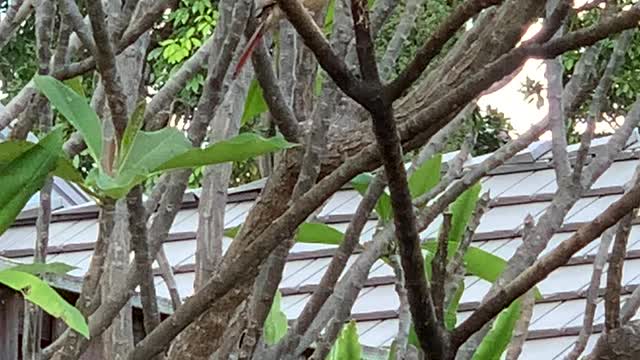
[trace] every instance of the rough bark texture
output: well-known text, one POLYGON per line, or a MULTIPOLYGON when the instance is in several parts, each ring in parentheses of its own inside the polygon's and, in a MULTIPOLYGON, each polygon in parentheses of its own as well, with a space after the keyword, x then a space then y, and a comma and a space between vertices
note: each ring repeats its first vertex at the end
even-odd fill
MULTIPOLYGON (((114 220, 115 224, 112 236, 109 240, 109 248, 106 259, 105 270, 102 280, 101 293, 108 294, 114 290, 114 284, 117 284, 126 274, 126 270, 129 263, 130 242, 130 235, 128 231, 128 215, 126 202, 122 200, 116 203, 114 220)), ((130 302, 120 310, 119 315, 111 322, 111 326, 102 336, 105 358, 119 360, 124 358, 125 354, 132 350, 133 346, 133 334, 131 305, 130 302)))
POLYGON ((640 322, 635 321, 620 328, 611 330, 607 335, 606 342, 599 355, 591 360, 632 360, 640 358, 640 322))

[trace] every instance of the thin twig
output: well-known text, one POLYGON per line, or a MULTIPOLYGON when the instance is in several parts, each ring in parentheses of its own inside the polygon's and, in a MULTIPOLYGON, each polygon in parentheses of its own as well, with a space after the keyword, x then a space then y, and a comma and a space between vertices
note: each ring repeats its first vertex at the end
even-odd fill
POLYGON ((396 254, 392 254, 389 258, 390 264, 393 269, 395 277, 395 283, 394 287, 399 299, 398 320, 398 332, 396 336, 396 359, 404 359, 407 351, 409 334, 411 323, 411 318, 404 275, 400 262, 399 256, 396 254))
POLYGON ((565 360, 577 360, 585 349, 589 338, 593 330, 593 323, 598 300, 598 296, 603 270, 608 258, 609 250, 613 238, 616 231, 615 226, 604 232, 601 238, 600 245, 593 264, 593 270, 587 294, 583 322, 579 336, 572 350, 565 358, 565 360))
POLYGON ((17 30, 21 25, 33 12, 33 0, 16 0, 11 3, 3 17, 2 21, 0 23, 0 49, 2 49, 11 39, 17 30))
POLYGON ((508 347, 506 355, 506 360, 517 360, 521 353, 528 334, 529 326, 533 314, 533 310, 535 303, 535 292, 531 290, 523 296, 520 308, 520 316, 513 331, 513 335, 508 347))
POLYGON ((177 283, 175 279, 171 265, 165 252, 163 247, 161 247, 156 255, 156 260, 158 264, 160 270, 160 274, 167 287, 174 311, 181 305, 182 301, 177 287, 177 283))
POLYGON ((381 175, 377 175, 371 183, 365 195, 359 204, 353 217, 346 230, 344 239, 340 244, 321 280, 318 286, 307 303, 296 321, 289 331, 287 335, 279 345, 279 349, 275 350, 275 355, 279 355, 283 351, 291 351, 291 348, 298 345, 295 337, 303 335, 308 329, 314 319, 320 310, 334 291, 337 282, 345 267, 350 256, 358 245, 361 233, 378 199, 384 190, 385 184, 381 175))
POLYGON ((602 112, 607 102, 606 96, 614 80, 614 76, 624 62, 626 52, 631 43, 635 31, 631 30, 627 30, 620 35, 615 45, 604 72, 595 90, 589 110, 586 122, 587 126, 581 137, 581 141, 580 146, 577 152, 574 170, 573 174, 574 182, 580 179, 582 174, 582 170, 587 157, 591 142, 595 131, 596 123, 600 121, 602 117, 602 112))

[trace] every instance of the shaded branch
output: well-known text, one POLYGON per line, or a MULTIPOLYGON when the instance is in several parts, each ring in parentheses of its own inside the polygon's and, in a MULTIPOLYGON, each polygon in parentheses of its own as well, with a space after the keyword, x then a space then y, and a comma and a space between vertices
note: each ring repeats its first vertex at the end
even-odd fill
POLYGON ((607 279, 606 290, 604 298, 605 302, 605 327, 607 331, 620 327, 620 296, 622 284, 622 272, 626 256, 628 239, 634 212, 631 212, 621 219, 619 224, 616 230, 615 239, 611 255, 609 259, 609 265, 607 273, 607 279))
POLYGON ((467 0, 456 8, 452 14, 448 16, 425 43, 416 53, 412 61, 398 76, 398 77, 385 86, 385 97, 392 102, 401 96, 420 76, 436 55, 438 55, 448 40, 453 37, 460 27, 472 17, 487 7, 501 3, 501 0, 467 0))
MULTIPOLYGON (((252 56, 253 67, 258 81, 264 93, 264 98, 275 123, 280 131, 288 141, 295 142, 299 142, 299 135, 298 122, 291 108, 287 103, 278 84, 279 83, 272 66, 272 62, 263 41, 255 49, 252 56)), ((253 33, 252 26, 248 26, 245 33, 253 33)))
POLYGON ((160 316, 158 311, 154 277, 152 268, 153 260, 149 253, 145 211, 142 201, 142 197, 143 189, 139 184, 131 190, 127 196, 126 200, 128 212, 128 225, 131 238, 131 245, 135 256, 134 261, 139 273, 141 274, 140 288, 140 292, 143 314, 144 327, 146 334, 150 332, 160 323, 160 316))
POLYGON ((360 95, 359 86, 355 77, 349 71, 345 63, 335 54, 308 12, 304 8, 301 2, 294 0, 278 0, 278 4, 298 33, 303 39, 306 45, 313 50, 320 65, 331 77, 338 86, 348 95, 352 96, 359 102, 364 100, 360 95))
POLYGON ((447 269, 448 247, 448 238, 451 227, 452 215, 448 210, 443 213, 443 221, 438 234, 437 246, 437 250, 432 261, 432 290, 434 307, 436 312, 436 316, 441 326, 444 325, 445 286, 447 275, 446 267, 447 269))

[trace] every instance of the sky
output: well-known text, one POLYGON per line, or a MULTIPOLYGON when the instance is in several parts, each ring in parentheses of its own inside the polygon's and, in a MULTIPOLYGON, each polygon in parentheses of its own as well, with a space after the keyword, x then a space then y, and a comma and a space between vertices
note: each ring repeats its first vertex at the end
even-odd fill
MULTIPOLYGON (((535 99, 531 102, 525 99, 524 95, 519 91, 527 78, 540 82, 543 86, 546 90, 546 80, 544 76, 545 69, 544 60, 530 59, 525 64, 523 68, 516 77, 500 90, 482 97, 478 102, 482 109, 489 105, 504 113, 509 118, 513 128, 512 135, 522 134, 534 123, 541 120, 548 113, 548 107, 546 101, 542 107, 537 108, 535 99)), ((542 24, 538 23, 532 25, 522 39, 526 40, 540 30, 542 24)), ((590 1, 586 0, 574 0, 574 7, 579 7, 590 1)), ((550 139, 550 134, 547 133, 542 136, 543 139, 550 139)), ((546 99, 546 91, 544 89, 541 94, 546 99)))

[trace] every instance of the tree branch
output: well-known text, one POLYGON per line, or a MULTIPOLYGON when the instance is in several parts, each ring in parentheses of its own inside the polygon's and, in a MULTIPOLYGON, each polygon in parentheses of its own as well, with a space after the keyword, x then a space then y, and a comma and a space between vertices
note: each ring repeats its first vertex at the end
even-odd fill
POLYGON ((609 259, 609 265, 607 273, 607 279, 606 292, 604 297, 605 303, 605 327, 608 332, 620 326, 620 298, 622 275, 622 270, 624 265, 627 248, 628 239, 634 212, 631 212, 620 220, 619 225, 616 230, 615 239, 611 255, 609 259))
POLYGON ((451 226, 452 214, 448 211, 443 212, 443 221, 438 234, 437 249, 431 264, 432 270, 432 290, 434 307, 436 312, 436 316, 441 326, 444 326, 445 300, 445 286, 447 274, 448 245, 448 238, 451 226))
POLYGON ((421 48, 416 53, 412 61, 392 82, 385 86, 385 97, 392 102, 397 99, 418 79, 434 57, 438 54, 449 39, 454 36, 457 31, 465 22, 485 8, 501 3, 501 0, 467 0, 458 6, 454 11, 434 32, 421 48))
POLYGON ((103 9, 101 1, 92 1, 87 4, 88 13, 91 20, 92 31, 96 45, 94 56, 97 59, 96 66, 100 74, 111 113, 113 124, 119 144, 124 133, 128 119, 127 112, 126 98, 121 85, 110 35, 105 22, 106 15, 103 9))
POLYGON ((11 2, 10 7, 9 5, 0 24, 0 49, 2 49, 11 39, 17 30, 21 25, 32 13, 34 8, 32 0, 18 0, 11 2))
POLYGON ((154 277, 152 267, 153 259, 149 253, 145 210, 142 201, 143 188, 139 185, 131 190, 127 196, 126 200, 128 212, 128 224, 131 237, 131 244, 135 254, 135 264, 141 276, 140 287, 140 292, 143 314, 144 328, 146 333, 150 332, 160 323, 160 316, 158 311, 154 277))
POLYGON ((334 80, 337 85, 348 95, 353 96, 361 101, 365 101, 360 95, 359 87, 356 78, 349 71, 345 63, 338 57, 335 54, 317 26, 309 14, 304 8, 302 4, 296 0, 278 0, 278 5, 303 39, 306 45, 313 50, 320 65, 334 80))
MULTIPOLYGON (((278 84, 278 81, 273 70, 272 62, 263 41, 262 44, 258 45, 254 51, 252 58, 253 67, 258 81, 264 93, 264 98, 275 123, 280 131, 288 141, 295 142, 299 142, 299 135, 298 122, 291 108, 287 103, 278 84)), ((245 33, 253 33, 254 24, 250 21, 245 33)))
POLYGON ((593 265, 593 270, 587 294, 583 323, 579 336, 572 350, 565 358, 565 360, 577 360, 585 349, 589 338, 593 329, 593 323, 598 300, 598 293, 600 289, 600 285, 604 266, 607 261, 609 253, 609 248, 613 239, 616 228, 614 227, 607 230, 602 234, 598 250, 593 265))

